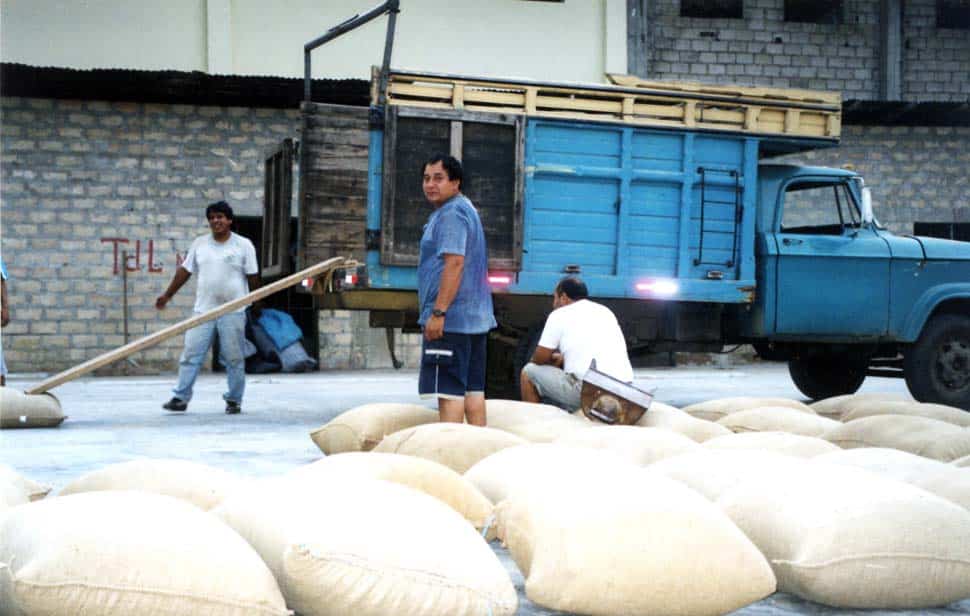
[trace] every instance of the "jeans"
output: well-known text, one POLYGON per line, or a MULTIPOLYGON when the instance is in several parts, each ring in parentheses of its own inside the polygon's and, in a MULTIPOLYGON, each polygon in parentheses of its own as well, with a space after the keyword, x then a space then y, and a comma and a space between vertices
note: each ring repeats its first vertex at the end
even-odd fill
POLYGON ((218 330, 220 343, 220 357, 226 368, 229 391, 223 395, 224 400, 241 403, 245 387, 245 360, 243 348, 246 318, 244 311, 224 315, 213 321, 206 322, 186 332, 183 352, 180 358, 178 382, 173 392, 175 397, 186 402, 191 400, 193 387, 206 354, 213 341, 214 333, 218 330))

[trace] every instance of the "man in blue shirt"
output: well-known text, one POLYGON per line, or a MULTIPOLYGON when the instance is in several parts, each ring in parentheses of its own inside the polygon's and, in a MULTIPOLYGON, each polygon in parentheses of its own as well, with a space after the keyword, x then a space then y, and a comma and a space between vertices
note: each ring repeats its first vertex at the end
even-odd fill
POLYGON ((461 163, 453 157, 439 154, 429 159, 423 168, 423 192, 434 209, 425 226, 420 245, 418 284, 420 313, 419 322, 424 332, 419 390, 421 397, 437 397, 440 421, 484 426, 486 421, 484 394, 487 332, 496 326, 487 273, 487 251, 483 227, 477 211, 461 191, 463 173, 461 163))

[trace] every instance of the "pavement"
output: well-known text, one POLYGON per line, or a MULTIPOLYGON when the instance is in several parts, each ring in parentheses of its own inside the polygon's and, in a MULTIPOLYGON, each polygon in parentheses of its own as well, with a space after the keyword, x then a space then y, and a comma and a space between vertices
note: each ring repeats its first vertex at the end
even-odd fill
MULTIPOLYGON (((144 457, 175 458, 196 461, 251 477, 273 476, 318 459, 323 455, 310 439, 308 433, 353 406, 374 402, 422 402, 417 395, 417 372, 383 370, 375 371, 339 371, 296 374, 248 375, 242 415, 226 416, 221 396, 226 387, 224 374, 201 374, 187 413, 164 412, 160 405, 170 398, 175 375, 158 377, 110 377, 84 378, 62 385, 54 390, 68 419, 57 429, 0 430, 0 463, 8 464, 29 478, 54 486, 56 491, 81 474, 111 464, 144 457)), ((655 393, 657 400, 680 407, 699 401, 728 396, 784 397, 805 400, 791 382, 784 364, 756 363, 722 367, 645 368, 636 370, 636 384, 655 393)), ((824 607, 779 592, 734 613, 742 616, 832 615, 970 615, 970 600, 935 610, 897 611, 842 610, 824 607)), ((559 614, 534 605, 524 595, 524 580, 505 549, 493 542, 492 546, 520 591, 520 616, 559 614)), ((860 392, 890 392, 908 394, 902 379, 868 378, 860 392)), ((8 386, 23 390, 41 381, 46 375, 9 375, 8 386)))

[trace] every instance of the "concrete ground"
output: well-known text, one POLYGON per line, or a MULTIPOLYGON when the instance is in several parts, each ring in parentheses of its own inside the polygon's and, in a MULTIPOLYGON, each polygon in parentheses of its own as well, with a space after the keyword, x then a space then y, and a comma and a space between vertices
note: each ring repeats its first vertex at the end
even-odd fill
MULTIPOLYGON (((412 371, 363 371, 299 374, 249 375, 242 415, 225 416, 221 396, 225 386, 224 375, 201 375, 187 414, 172 414, 159 407, 169 397, 175 376, 84 378, 54 389, 68 418, 59 429, 0 430, 0 460, 32 479, 61 488, 77 476, 105 465, 145 457, 163 457, 193 460, 251 477, 271 476, 318 459, 322 454, 309 438, 309 432, 345 410, 369 402, 421 402, 416 393, 417 374, 412 371)), ((655 391, 656 399, 678 407, 713 398, 738 395, 804 398, 793 386, 783 365, 758 363, 724 368, 710 367, 651 368, 637 370, 637 385, 655 391)), ((970 599, 943 609, 902 612, 834 610, 779 593, 735 613, 743 616, 806 614, 830 616, 846 614, 884 615, 889 614, 970 614, 970 599)), ((493 542, 494 549, 511 574, 520 594, 520 615, 546 615, 555 613, 534 605, 525 597, 522 577, 505 550, 493 542)), ((870 378, 860 391, 906 393, 905 385, 900 379, 870 378)), ((7 385, 23 390, 42 380, 40 375, 11 375, 7 385)))

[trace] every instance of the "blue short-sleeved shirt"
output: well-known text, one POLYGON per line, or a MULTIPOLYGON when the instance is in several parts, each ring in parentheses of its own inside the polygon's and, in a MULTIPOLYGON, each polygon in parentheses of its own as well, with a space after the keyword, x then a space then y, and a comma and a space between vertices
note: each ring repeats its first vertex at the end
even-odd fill
POLYGON ((445 316, 444 331, 471 334, 485 333, 496 326, 491 294, 487 276, 487 248, 482 224, 476 209, 464 195, 458 194, 433 212, 425 226, 420 245, 420 257, 418 269, 418 284, 420 312, 419 323, 423 326, 430 317, 439 289, 440 279, 444 264, 443 254, 464 255, 464 267, 459 289, 445 316))

